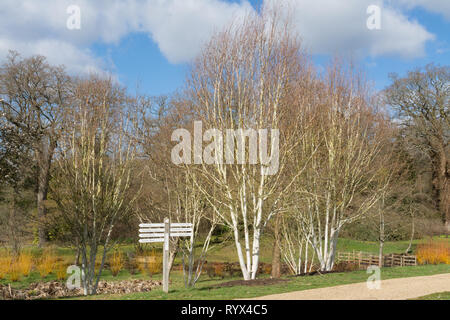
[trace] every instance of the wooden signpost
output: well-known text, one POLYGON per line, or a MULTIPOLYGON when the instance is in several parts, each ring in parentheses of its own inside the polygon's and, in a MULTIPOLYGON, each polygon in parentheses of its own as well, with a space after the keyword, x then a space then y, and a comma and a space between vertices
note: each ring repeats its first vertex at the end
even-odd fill
POLYGON ((163 223, 152 223, 148 224, 144 223, 139 225, 140 229, 139 230, 140 243, 163 243, 163 291, 168 293, 169 289, 169 258, 170 254, 169 251, 170 237, 193 237, 193 225, 190 223, 170 223, 170 219, 165 218, 163 223))

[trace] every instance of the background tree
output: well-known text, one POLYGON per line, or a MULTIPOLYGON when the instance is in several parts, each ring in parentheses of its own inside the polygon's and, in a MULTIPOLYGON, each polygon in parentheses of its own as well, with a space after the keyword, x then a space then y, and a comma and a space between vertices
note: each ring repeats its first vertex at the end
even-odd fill
POLYGON ((450 90, 450 67, 446 66, 442 67, 429 65, 424 68, 420 68, 408 73, 406 77, 402 78, 395 74, 391 75, 392 83, 385 91, 386 102, 397 111, 398 120, 403 127, 403 133, 411 145, 429 159, 432 179, 433 196, 437 210, 441 213, 442 220, 446 228, 447 233, 450 232, 450 215, 449 150, 450 122, 449 118, 450 90))
POLYGON ((1 233, 7 235, 9 244, 16 255, 19 253, 24 235, 30 235, 26 228, 29 228, 30 208, 29 193, 33 192, 35 188, 35 183, 34 179, 35 174, 34 165, 32 161, 30 140, 23 136, 23 132, 15 126, 11 124, 3 117, 0 117, 0 203, 6 203, 8 207, 0 211, 0 219, 1 233))
POLYGON ((42 56, 35 56, 28 58, 21 58, 17 52, 10 52, 9 56, 0 69, 0 105, 3 119, 13 126, 20 139, 13 140, 18 143, 23 142, 30 147, 32 156, 36 166, 36 182, 37 223, 39 245, 43 245, 47 238, 44 228, 44 220, 46 211, 45 203, 47 199, 51 165, 61 128, 61 116, 64 112, 70 92, 70 80, 63 68, 50 66, 42 56))

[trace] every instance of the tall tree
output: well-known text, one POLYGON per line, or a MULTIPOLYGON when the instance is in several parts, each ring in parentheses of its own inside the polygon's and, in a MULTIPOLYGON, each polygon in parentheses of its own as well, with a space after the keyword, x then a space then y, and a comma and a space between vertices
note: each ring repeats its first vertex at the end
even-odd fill
POLYGON ((199 155, 195 151, 202 142, 194 138, 194 163, 191 168, 200 172, 206 184, 197 186, 206 194, 210 204, 224 223, 232 230, 240 267, 245 280, 255 279, 258 271, 261 237, 269 221, 281 211, 281 196, 291 184, 285 181, 287 160, 291 155, 290 151, 296 142, 291 130, 283 130, 283 119, 290 118, 290 122, 296 122, 289 112, 292 102, 291 96, 298 79, 302 77, 305 65, 300 44, 289 23, 275 11, 265 9, 261 15, 250 15, 243 21, 239 21, 214 36, 196 60, 188 84, 188 95, 196 120, 202 121, 200 126, 211 135, 203 138, 211 143, 199 155), (202 156, 210 159, 205 161, 201 161, 202 156), (222 133, 228 136, 221 139, 222 133))
POLYGON ((24 199, 24 192, 35 187, 33 179, 35 172, 31 154, 30 142, 23 133, 1 116, 0 121, 0 198, 9 203, 9 209, 5 215, 0 218, 0 224, 4 227, 1 232, 8 235, 9 243, 15 254, 19 253, 21 245, 21 239, 20 235, 26 233, 26 224, 24 220, 27 215, 27 211, 23 204, 29 204, 24 199))
POLYGON ((406 77, 402 78, 395 74, 390 75, 393 83, 385 90, 386 102, 397 111, 398 118, 410 143, 430 160, 434 198, 437 209, 440 213, 447 232, 450 232, 450 168, 449 161, 450 113, 449 109, 450 101, 450 66, 439 67, 431 64, 408 73, 406 77))
POLYGON ((65 225, 73 240, 77 242, 82 262, 84 294, 95 294, 104 265, 107 253, 113 245, 111 236, 117 221, 128 211, 137 194, 129 195, 133 169, 132 165, 136 152, 136 143, 129 130, 131 126, 126 108, 127 98, 123 89, 115 85, 110 81, 94 77, 78 83, 72 108, 67 113, 64 120, 65 132, 61 137, 51 187, 52 197, 56 202, 65 225), (97 254, 103 248, 100 268, 95 271, 97 254))
POLYGON ((296 150, 295 171, 300 171, 295 186, 297 219, 301 221, 301 226, 319 261, 321 270, 329 271, 333 268, 338 237, 344 226, 364 216, 380 199, 390 182, 392 173, 387 172, 385 164, 389 163, 389 154, 381 152, 391 136, 386 128, 384 118, 373 106, 370 93, 358 74, 351 68, 344 68, 338 61, 329 67, 327 74, 323 79, 319 79, 314 90, 314 100, 303 109, 305 125, 298 127, 302 131, 301 142, 296 150))
POLYGON ((60 132, 60 119, 67 104, 70 91, 70 79, 64 71, 63 67, 51 67, 43 56, 35 56, 28 58, 22 58, 17 52, 10 52, 7 60, 0 69, 0 105, 3 117, 10 125, 14 126, 17 133, 31 146, 32 154, 37 170, 37 184, 36 197, 38 217, 38 228, 39 244, 43 245, 46 241, 46 235, 42 221, 46 213, 45 203, 47 199, 51 165, 60 132))

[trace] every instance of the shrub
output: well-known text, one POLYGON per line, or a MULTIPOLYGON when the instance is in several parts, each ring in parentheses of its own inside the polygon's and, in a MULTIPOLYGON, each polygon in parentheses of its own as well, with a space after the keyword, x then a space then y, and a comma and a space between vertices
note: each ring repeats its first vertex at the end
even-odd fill
POLYGON ((41 277, 44 278, 48 276, 49 274, 53 272, 57 259, 57 258, 54 253, 50 250, 45 250, 47 251, 44 251, 41 257, 38 261, 37 265, 37 269, 41 277))
MULTIPOLYGON (((139 262, 137 263, 136 264, 138 270, 141 274, 145 274, 147 271, 146 264, 144 261, 143 263, 139 262)), ((138 259, 143 257, 139 257, 136 259, 138 259)))
POLYGON ((263 274, 270 275, 271 275, 272 269, 272 265, 270 264, 263 264, 262 269, 263 274))
POLYGON ((158 254, 154 249, 149 257, 153 257, 152 258, 147 264, 147 268, 150 275, 151 275, 163 272, 162 271, 162 265, 163 259, 161 254, 158 254))
POLYGON ((450 243, 445 241, 431 240, 425 243, 418 244, 416 252, 418 264, 450 264, 450 243))
POLYGON ((350 262, 342 261, 338 262, 336 262, 333 267, 333 271, 338 272, 347 272, 356 271, 360 269, 358 265, 358 264, 350 262))
POLYGON ((214 272, 215 276, 221 277, 223 280, 224 276, 224 268, 225 270, 224 264, 220 263, 218 263, 214 265, 214 272))
POLYGON ((22 275, 26 277, 30 274, 32 268, 33 262, 33 257, 30 252, 26 252, 24 251, 22 252, 21 252, 16 262, 17 264, 18 272, 22 275))
POLYGON ((58 280, 65 280, 67 277, 67 266, 62 262, 60 262, 56 264, 55 271, 57 279, 58 280))
POLYGON ((209 263, 207 263, 204 267, 204 268, 206 271, 209 278, 213 278, 215 274, 214 265, 213 265, 209 263))
POLYGON ((0 257, 0 280, 5 278, 8 273, 9 273, 12 262, 12 256, 11 256, 8 251, 5 255, 1 256, 0 257))
POLYGON ((161 273, 162 271, 162 255, 159 253, 154 249, 151 251, 147 252, 142 255, 137 257, 138 264, 138 268, 141 273, 147 273, 151 276, 154 274, 161 273))
POLYGON ((131 275, 135 275, 136 274, 140 271, 139 269, 139 265, 136 261, 134 254, 130 253, 128 253, 125 258, 125 267, 127 268, 131 275))
POLYGON ((114 277, 117 276, 124 266, 124 261, 123 257, 122 252, 119 251, 115 251, 109 260, 110 268, 111 272, 114 277))
POLYGON ((12 282, 16 282, 20 280, 21 276, 20 270, 16 260, 15 262, 13 261, 10 266, 9 275, 11 283, 12 282))

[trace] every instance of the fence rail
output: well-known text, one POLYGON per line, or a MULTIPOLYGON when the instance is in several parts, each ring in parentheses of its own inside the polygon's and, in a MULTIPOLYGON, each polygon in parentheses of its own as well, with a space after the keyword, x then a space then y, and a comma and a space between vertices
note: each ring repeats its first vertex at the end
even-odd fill
MULTIPOLYGON (((336 262, 344 262, 356 264, 360 267, 366 267, 370 265, 379 265, 379 255, 374 254, 360 251, 355 251, 351 252, 337 252, 336 262)), ((395 254, 388 254, 382 256, 382 264, 384 267, 403 266, 417 266, 417 257, 413 255, 395 254)))

